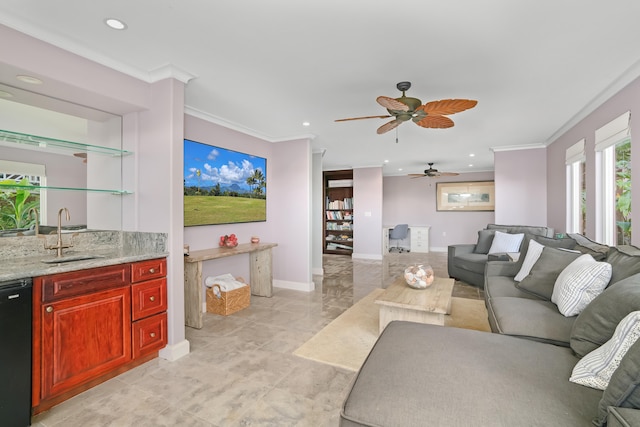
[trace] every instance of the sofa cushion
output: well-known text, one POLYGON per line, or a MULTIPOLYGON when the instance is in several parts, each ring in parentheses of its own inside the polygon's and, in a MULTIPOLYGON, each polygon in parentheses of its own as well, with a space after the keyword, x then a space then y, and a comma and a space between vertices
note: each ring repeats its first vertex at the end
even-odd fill
MULTIPOLYGON (((488 254, 489 250, 491 247, 495 233, 497 229, 487 230, 488 229, 478 230, 478 239, 476 245, 474 249, 474 253, 484 254, 488 254)), ((507 231, 502 229, 499 231, 507 231)))
POLYGON ((607 423, 607 427, 627 427, 640 426, 640 409, 625 408, 613 407, 611 405, 608 409, 607 423))
POLYGON ((640 274, 636 274, 611 285, 590 303, 577 317, 571 332, 571 347, 577 355, 581 357, 601 346, 611 338, 619 322, 631 312, 640 310, 640 274))
POLYGON ((491 299, 490 303, 487 308, 491 323, 497 328, 495 332, 563 346, 568 346, 575 317, 566 317, 559 313, 555 304, 548 301, 537 299, 529 299, 514 297, 496 297, 491 299))
POLYGON ((485 332, 415 323, 394 321, 389 324, 377 341, 352 383, 342 407, 340 426, 386 426, 390 427, 435 425, 446 426, 538 426, 542 425, 585 426, 597 415, 597 406, 603 392, 574 384, 567 380, 577 359, 569 349, 485 332))
POLYGON ((583 254, 568 265, 559 275, 554 285, 551 301, 557 305, 560 312, 566 316, 576 316, 605 289, 611 277, 611 265, 605 262, 596 262, 590 254, 583 254))
POLYGON ((575 249, 583 253, 587 253, 593 256, 595 260, 600 261, 605 259, 607 255, 609 250, 609 246, 595 242, 581 234, 568 233, 568 236, 575 240, 576 244, 575 249))
POLYGON ((640 409, 640 340, 637 340, 629 349, 621 361, 619 366, 612 375, 608 385, 603 394, 598 406, 598 417, 594 420, 594 424, 598 426, 602 426, 606 423, 608 407, 613 406, 640 409))
POLYGON ((524 237, 524 233, 520 233, 516 234, 506 233, 496 230, 491 246, 488 252, 490 254, 496 253, 500 253, 519 252, 522 241, 524 237))
POLYGON ((614 333, 611 339, 601 346, 583 357, 574 367, 570 381, 583 385, 601 390, 605 390, 608 385, 613 373, 618 367, 621 360, 632 345, 637 341, 640 336, 640 311, 636 311, 627 315, 616 328, 614 333))
POLYGON ((541 255, 532 268, 530 274, 521 281, 516 283, 516 286, 523 291, 531 293, 547 300, 551 300, 554 285, 557 278, 563 269, 582 254, 545 246, 541 255))
POLYGON ((454 266, 464 270, 470 271, 481 274, 484 274, 485 265, 487 261, 488 257, 486 254, 468 253, 464 253, 459 255, 454 258, 454 266))
POLYGON ((611 285, 634 274, 640 273, 640 249, 632 246, 626 246, 622 247, 610 247, 609 251, 606 258, 606 262, 611 263, 613 270, 612 277, 609 285, 611 285))

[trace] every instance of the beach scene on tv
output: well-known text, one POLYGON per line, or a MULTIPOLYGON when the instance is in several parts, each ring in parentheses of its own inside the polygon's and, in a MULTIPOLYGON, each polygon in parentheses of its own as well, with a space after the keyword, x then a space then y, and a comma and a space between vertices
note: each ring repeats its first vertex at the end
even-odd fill
POLYGON ((184 144, 184 226, 191 226, 236 223, 266 221, 266 159, 259 157, 185 139, 184 144))

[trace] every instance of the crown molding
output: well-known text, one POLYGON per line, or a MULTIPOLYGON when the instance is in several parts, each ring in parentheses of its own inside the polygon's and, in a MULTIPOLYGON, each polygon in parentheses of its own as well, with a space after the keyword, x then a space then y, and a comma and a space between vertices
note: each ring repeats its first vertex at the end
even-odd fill
POLYGON ((162 66, 150 71, 149 74, 149 82, 152 83, 162 80, 172 78, 186 84, 191 80, 198 77, 174 65, 170 64, 166 64, 162 66))
POLYGON ((535 144, 530 144, 518 145, 506 146, 490 147, 490 150, 493 152, 512 151, 523 150, 535 149, 546 148, 548 144, 539 143, 535 144))
POLYGON ((272 143, 306 139, 312 141, 316 136, 312 134, 306 134, 295 136, 280 138, 269 136, 255 130, 231 121, 222 118, 192 107, 185 105, 185 114, 210 122, 235 131, 272 143))

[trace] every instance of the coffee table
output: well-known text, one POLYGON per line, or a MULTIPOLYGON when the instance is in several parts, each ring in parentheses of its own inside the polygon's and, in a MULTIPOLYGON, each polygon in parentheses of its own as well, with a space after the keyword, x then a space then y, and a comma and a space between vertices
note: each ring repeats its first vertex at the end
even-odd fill
POLYGON ((431 286, 424 289, 414 289, 409 287, 402 276, 391 284, 374 302, 380 306, 379 327, 379 334, 383 331, 387 324, 394 320, 403 320, 421 323, 444 325, 444 316, 450 313, 454 279, 446 278, 435 278, 431 286))

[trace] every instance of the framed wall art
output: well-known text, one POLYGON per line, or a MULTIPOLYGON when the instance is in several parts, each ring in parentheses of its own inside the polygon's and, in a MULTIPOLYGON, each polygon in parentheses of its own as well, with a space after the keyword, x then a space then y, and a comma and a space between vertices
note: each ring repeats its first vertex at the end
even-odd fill
POLYGON ((494 181, 470 181, 468 182, 440 182, 436 183, 436 205, 437 211, 495 211, 495 185, 494 181))

